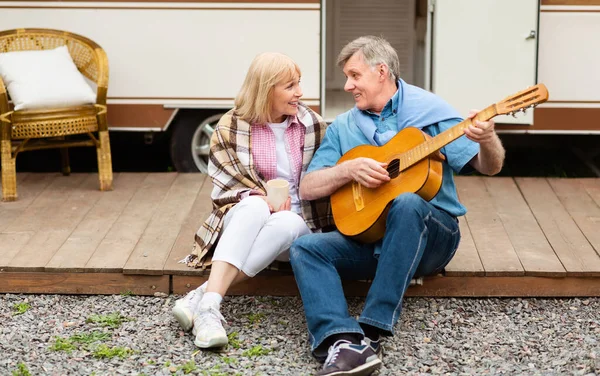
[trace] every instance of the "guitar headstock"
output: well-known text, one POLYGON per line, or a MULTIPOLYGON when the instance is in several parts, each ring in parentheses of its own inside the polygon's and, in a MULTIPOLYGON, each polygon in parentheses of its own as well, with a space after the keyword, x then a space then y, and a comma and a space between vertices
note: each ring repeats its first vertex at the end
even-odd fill
POLYGON ((512 114, 513 116, 519 111, 524 111, 528 108, 532 108, 539 104, 548 100, 548 92, 546 86, 543 84, 538 84, 523 91, 521 91, 506 98, 496 104, 496 110, 498 115, 512 114))

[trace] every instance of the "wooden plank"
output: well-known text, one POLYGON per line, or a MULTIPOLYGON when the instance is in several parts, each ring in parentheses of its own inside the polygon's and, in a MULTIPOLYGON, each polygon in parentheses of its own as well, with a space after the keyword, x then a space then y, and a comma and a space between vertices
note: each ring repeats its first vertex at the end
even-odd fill
POLYGON ((482 264, 471 234, 466 218, 462 218, 459 220, 459 224, 461 235, 461 240, 455 255, 448 265, 445 268, 445 274, 448 276, 482 276, 486 274, 482 264))
POLYGON ((89 272, 122 272, 122 269, 155 212, 169 190, 177 174, 173 173, 152 173, 147 176, 139 190, 135 194, 95 251, 86 265, 84 269, 89 272))
POLYGON ((588 194, 584 186, 578 180, 553 178, 548 180, 552 188, 579 228, 585 236, 598 255, 600 255, 600 208, 592 198, 588 194))
POLYGON ((488 177, 483 179, 499 216, 523 267, 526 275, 554 277, 564 277, 567 273, 553 250, 523 197, 512 178, 506 177, 500 177, 492 178, 488 177))
MULTIPOLYGON (((509 277, 458 277, 437 276, 426 278, 422 286, 412 286, 407 289, 405 296, 410 297, 531 297, 600 297, 600 278, 586 278, 570 277, 560 278, 527 276, 509 277)), ((243 283, 231 287, 227 295, 297 296, 298 292, 293 276, 263 276, 259 275, 243 283)), ((174 275, 172 279, 172 294, 184 294, 205 281, 205 277, 182 276, 174 275)), ((344 291, 347 296, 366 296, 371 283, 358 281, 344 281, 344 291)))
MULTIPOLYGON (((20 184, 31 174, 27 172, 21 172, 16 174, 17 186, 17 193, 20 199, 20 184)), ((2 182, 0 178, 0 205, 3 204, 7 203, 14 202, 14 201, 5 202, 1 201, 1 199, 3 191, 2 182)))
POLYGON ((23 211, 21 215, 17 218, 4 230, 0 234, 0 269, 6 267, 21 249, 34 235, 39 230, 47 223, 53 221, 56 213, 57 207, 61 206, 68 198, 71 192, 83 183, 86 175, 82 174, 75 174, 68 177, 56 177, 48 187, 23 211))
POLYGON ((164 274, 180 274, 197 275, 198 273, 195 269, 191 268, 186 265, 178 262, 191 252, 194 241, 194 235, 203 222, 212 210, 212 202, 210 197, 213 186, 210 178, 205 177, 203 184, 182 227, 167 259, 163 268, 164 274))
POLYGON ((52 207, 52 211, 47 213, 44 223, 39 229, 6 266, 5 271, 27 271, 31 272, 42 271, 54 254, 58 250, 87 213, 101 196, 104 192, 98 190, 98 174, 85 174, 84 183, 71 191, 69 196, 62 205, 52 207))
POLYGON ((16 201, 4 202, 0 202, 0 232, 4 231, 38 196, 43 190, 51 184, 53 180, 59 176, 59 174, 44 174, 22 173, 17 173, 17 180, 18 198, 16 201))
POLYGON ((118 273, 85 273, 15 272, 2 272, 0 276, 0 293, 65 294, 110 294, 131 293, 137 295, 153 295, 157 292, 168 294, 170 287, 169 276, 125 275, 118 273))
POLYGON ((205 179, 202 175, 194 173, 178 174, 176 179, 164 200, 160 205, 147 227, 124 267, 123 272, 129 274, 162 274, 164 264, 180 231, 183 221, 187 216, 205 179))
POLYGON ((546 179, 534 178, 516 178, 515 180, 518 186, 550 244, 559 258, 566 271, 568 276, 600 276, 600 259, 575 222, 560 201, 546 179))
POLYGON ((582 184, 586 191, 598 206, 600 206, 600 178, 581 178, 576 180, 582 184))
POLYGON ((487 276, 508 276, 523 275, 524 271, 508 235, 494 206, 492 198, 487 190, 482 177, 456 177, 458 192, 461 200, 468 210, 466 216, 472 236, 487 276))
POLYGON ((115 190, 103 193, 101 197, 87 214, 52 258, 45 267, 45 271, 66 272, 81 272, 100 243, 147 176, 147 173, 130 173, 115 175, 113 183, 115 190))

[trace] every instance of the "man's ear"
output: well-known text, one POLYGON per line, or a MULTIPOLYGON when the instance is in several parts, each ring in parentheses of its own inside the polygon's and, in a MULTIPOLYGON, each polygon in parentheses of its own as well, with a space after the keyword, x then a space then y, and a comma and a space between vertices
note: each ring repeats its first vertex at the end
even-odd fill
POLYGON ((389 70, 386 64, 382 63, 378 65, 378 72, 380 76, 380 79, 384 79, 383 80, 387 79, 389 72, 389 70))

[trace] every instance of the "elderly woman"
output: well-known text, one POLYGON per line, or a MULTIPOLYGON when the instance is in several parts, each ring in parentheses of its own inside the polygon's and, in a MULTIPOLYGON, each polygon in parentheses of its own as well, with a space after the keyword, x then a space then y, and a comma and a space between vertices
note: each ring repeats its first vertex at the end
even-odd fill
POLYGON ((299 183, 325 133, 326 123, 314 112, 299 101, 302 94, 300 86, 300 69, 292 59, 280 53, 263 53, 255 58, 251 65, 235 101, 235 107, 221 118, 212 136, 208 172, 214 187, 211 195, 214 210, 198 231, 194 250, 184 261, 191 267, 206 266, 213 250, 211 271, 208 281, 176 302, 172 312, 184 330, 194 329, 196 347, 205 348, 226 346, 228 340, 221 322, 225 320, 220 312, 220 304, 230 286, 257 274, 275 260, 289 261, 289 247, 295 239, 332 223, 328 200, 302 201, 298 195, 299 183), (266 182, 277 177, 289 181, 289 197, 280 207, 274 208, 266 201, 266 182))

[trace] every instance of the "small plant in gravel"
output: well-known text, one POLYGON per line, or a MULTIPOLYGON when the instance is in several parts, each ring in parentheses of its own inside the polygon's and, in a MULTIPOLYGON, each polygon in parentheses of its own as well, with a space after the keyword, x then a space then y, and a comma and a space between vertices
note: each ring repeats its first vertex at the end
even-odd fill
POLYGON ((238 362, 237 359, 230 357, 225 357, 225 356, 220 359, 224 362, 224 363, 228 365, 232 364, 236 364, 238 362))
POLYGON ((130 290, 126 290, 122 292, 119 294, 122 296, 134 296, 134 293, 130 290))
POLYGON ((203 376, 227 376, 230 375, 226 372, 221 371, 221 367, 219 365, 215 365, 214 367, 208 370, 203 370, 202 373, 203 376))
POLYGON ((109 359, 115 357, 119 357, 121 360, 133 354, 133 350, 126 347, 117 346, 110 348, 106 344, 101 344, 93 350, 93 357, 100 359, 109 359))
POLYGON ((17 366, 17 369, 12 371, 12 376, 31 376, 31 374, 29 371, 27 366, 23 363, 19 363, 17 366))
POLYGON ((92 314, 86 321, 86 323, 96 323, 102 326, 108 326, 112 328, 116 328, 120 326, 124 322, 133 320, 132 319, 122 316, 120 312, 114 312, 107 315, 98 315, 92 314))
POLYGON ((240 341, 236 338, 238 338, 238 332, 233 332, 229 334, 228 335, 228 341, 229 345, 233 347, 235 349, 239 349, 241 346, 240 341))
POLYGON ((177 370, 182 370, 184 374, 188 374, 198 369, 194 360, 191 360, 179 366, 178 365, 177 370))
POLYGON ((70 352, 78 348, 72 343, 72 341, 71 340, 67 338, 55 337, 55 341, 49 348, 49 350, 54 351, 61 351, 70 352))
POLYGON ((251 325, 253 325, 260 322, 265 316, 265 314, 263 313, 252 313, 247 315, 251 325))
POLYGON ((243 352, 242 355, 243 356, 250 358, 251 357, 256 357, 264 355, 266 355, 271 352, 271 350, 266 348, 263 348, 262 345, 258 345, 254 346, 250 349, 243 352))
POLYGON ((94 332, 89 333, 81 333, 73 335, 69 338, 72 342, 77 343, 90 344, 90 343, 102 341, 111 339, 112 335, 110 333, 94 332))
POLYGON ((13 305, 13 310, 14 310, 13 314, 14 316, 22 314, 26 312, 31 308, 30 304, 23 302, 21 303, 17 303, 13 305))

